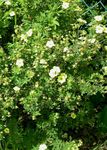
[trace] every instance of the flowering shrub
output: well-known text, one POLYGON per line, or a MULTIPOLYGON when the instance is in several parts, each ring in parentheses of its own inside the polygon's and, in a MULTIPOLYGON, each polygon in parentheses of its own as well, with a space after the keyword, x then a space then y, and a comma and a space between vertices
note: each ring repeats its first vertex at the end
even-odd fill
MULTIPOLYGON (((103 111, 107 112, 105 108, 107 89, 107 26, 106 28, 107 20, 107 13, 99 13, 98 9, 94 17, 83 16, 84 10, 82 3, 78 0, 68 0, 64 1, 52 0, 46 0, 45 2, 41 0, 17 0, 16 2, 8 0, 2 0, 0 3, 1 12, 0 31, 0 39, 1 43, 0 52, 0 112, 0 139, 4 149, 5 145, 9 149, 35 149, 43 150, 48 149, 57 150, 74 150, 72 149, 78 150, 82 143, 80 140, 81 136, 74 136, 81 131, 83 132, 83 145, 84 143, 84 132, 92 131, 94 129, 96 130, 96 134, 100 134, 100 130, 107 130, 106 123, 102 117, 103 111), (56 143, 56 139, 60 142, 56 143)), ((90 137, 88 142, 90 142, 91 137, 90 137)))

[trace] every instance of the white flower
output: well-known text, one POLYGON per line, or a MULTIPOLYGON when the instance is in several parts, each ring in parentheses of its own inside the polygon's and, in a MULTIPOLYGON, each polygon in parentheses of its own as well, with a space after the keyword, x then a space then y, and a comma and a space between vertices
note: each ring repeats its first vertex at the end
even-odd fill
POLYGON ((93 18, 97 21, 102 21, 103 17, 104 16, 98 15, 100 16, 96 16, 93 18))
POLYGON ((104 29, 101 25, 97 25, 99 26, 96 26, 96 33, 103 33, 104 29))
POLYGON ((67 2, 63 2, 62 7, 63 9, 67 9, 69 7, 69 3, 67 2))
POLYGON ((33 32, 32 29, 29 29, 26 34, 27 34, 28 37, 32 36, 33 32))
POLYGON ((55 66, 50 70, 49 75, 52 79, 53 78, 57 76, 60 72, 60 68, 57 66, 55 66))
POLYGON ((10 14, 11 17, 15 16, 15 12, 13 11, 11 11, 10 14))
POLYGON ((66 82, 67 76, 65 73, 62 73, 58 78, 58 82, 62 84, 65 82, 66 82))
POLYGON ((69 51, 68 47, 65 47, 63 50, 63 52, 68 52, 69 51))
POLYGON ((21 41, 27 42, 28 41, 26 35, 25 34, 21 34, 21 41))
POLYGON ((11 5, 11 2, 8 0, 6 0, 5 3, 7 5, 11 5))
POLYGON ((47 148, 46 144, 42 144, 39 146, 39 150, 46 150, 47 148))
POLYGON ((40 64, 44 65, 48 64, 47 63, 45 59, 41 59, 40 62, 40 64))
POLYGON ((16 86, 13 88, 15 92, 19 92, 20 90, 21 89, 17 86, 16 86))
POLYGON ((19 68, 23 66, 24 64, 23 59, 19 58, 21 59, 17 59, 16 64, 19 68))
POLYGON ((95 43, 96 39, 94 37, 93 39, 89 39, 88 42, 92 44, 95 43))
POLYGON ((48 42, 47 40, 46 47, 51 48, 56 45, 54 44, 53 40, 49 40, 48 42))

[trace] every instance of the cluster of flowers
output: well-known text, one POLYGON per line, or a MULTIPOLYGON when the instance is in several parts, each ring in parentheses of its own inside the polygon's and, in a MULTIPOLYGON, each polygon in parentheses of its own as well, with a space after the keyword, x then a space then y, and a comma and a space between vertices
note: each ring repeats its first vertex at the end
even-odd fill
MULTIPOLYGON (((12 5, 10 0, 5 0, 5 5, 7 6, 11 6, 12 5)), ((14 11, 10 11, 9 15, 12 17, 15 16, 15 12, 14 11)))
POLYGON ((101 25, 96 26, 96 33, 100 34, 103 33, 107 33, 107 27, 104 26, 100 24, 101 25))
MULTIPOLYGON (((66 82, 67 76, 65 73, 62 73, 60 74, 61 71, 59 66, 53 66, 53 68, 50 70, 49 75, 51 77, 52 80, 54 78, 58 76, 58 81, 59 83, 63 84, 64 82, 66 82), (60 75, 59 74, 60 74, 60 75), (59 75, 59 76, 58 75, 59 75)), ((54 42, 53 41, 52 39, 48 41, 47 40, 46 47, 51 48, 55 46, 54 42)), ((64 49, 65 51, 68 50, 67 48, 64 49)))
POLYGON ((27 38, 32 36, 33 32, 33 31, 34 30, 30 29, 25 33, 27 34, 21 34, 21 41, 27 42, 29 40, 27 38))
MULTIPOLYGON (((107 27, 106 27, 101 24, 100 24, 96 26, 96 33, 100 33, 99 34, 103 33, 107 33, 107 27)), ((104 16, 98 15, 100 16, 95 16, 94 18, 97 22, 101 22, 104 18, 104 16)))
POLYGON ((50 70, 49 75, 51 77, 52 80, 54 78, 58 76, 58 81, 59 83, 63 84, 64 82, 66 82, 67 76, 65 73, 62 73, 59 75, 60 71, 62 71, 60 70, 60 67, 57 66, 55 66, 50 70), (58 75, 59 75, 59 76, 58 75))
MULTIPOLYGON (((62 8, 65 9, 69 8, 69 2, 63 2, 62 4, 62 8)), ((10 0, 6 0, 5 3, 5 5, 10 6, 11 5, 11 1, 10 0)), ((15 12, 13 11, 11 11, 10 14, 11 17, 15 16, 15 12)))

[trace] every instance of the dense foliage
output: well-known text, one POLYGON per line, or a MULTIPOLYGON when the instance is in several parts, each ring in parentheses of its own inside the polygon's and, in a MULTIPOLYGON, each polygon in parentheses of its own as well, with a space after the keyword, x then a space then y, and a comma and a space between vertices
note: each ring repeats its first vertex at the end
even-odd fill
POLYGON ((106 138, 107 134, 107 103, 106 99, 107 93, 107 17, 107 12, 101 11, 100 6, 95 7, 92 11, 93 13, 88 13, 86 8, 80 0, 68 0, 64 1, 60 0, 10 0, 1 0, 0 3, 0 56, 0 149, 3 150, 50 150, 69 150, 98 149, 99 145, 102 147, 106 142, 102 145, 106 138))

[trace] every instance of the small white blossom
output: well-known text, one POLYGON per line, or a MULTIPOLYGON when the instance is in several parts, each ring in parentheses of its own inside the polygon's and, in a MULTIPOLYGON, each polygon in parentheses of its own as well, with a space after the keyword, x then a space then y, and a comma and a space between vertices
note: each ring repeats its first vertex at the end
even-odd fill
POLYGON ((93 39, 89 39, 88 42, 92 44, 95 43, 96 39, 94 37, 93 39))
POLYGON ((46 150, 47 148, 46 144, 42 144, 39 146, 39 150, 46 150))
POLYGON ((100 16, 96 16, 93 18, 97 21, 102 21, 103 17, 104 16, 98 15, 100 16))
POLYGON ((40 87, 39 86, 39 82, 36 82, 35 85, 36 88, 40 87))
POLYGON ((69 3, 67 2, 63 2, 62 7, 63 9, 67 9, 69 7, 69 3))
POLYGON ((48 64, 47 63, 45 59, 41 59, 40 62, 40 64, 44 65, 48 64))
POLYGON ((53 78, 57 76, 58 76, 58 75, 60 72, 60 68, 57 66, 55 66, 50 70, 49 75, 52 79, 53 78))
POLYGON ((21 59, 17 59, 16 64, 19 68, 23 66, 24 64, 23 59, 19 58, 21 59))
POLYGON ((103 33, 104 29, 101 25, 97 25, 99 26, 96 26, 96 33, 103 33))
POLYGON ((49 40, 48 42, 47 40, 46 47, 51 48, 56 45, 54 44, 53 40, 49 40))
POLYGON ((7 5, 11 5, 11 2, 8 0, 6 0, 5 3, 7 5))
POLYGON ((33 33, 32 29, 29 29, 26 34, 27 34, 28 37, 31 37, 33 33))
POLYGON ((21 89, 17 86, 16 86, 13 88, 15 92, 19 92, 20 90, 21 89))
POLYGON ((58 82, 62 84, 65 82, 66 82, 67 76, 65 73, 62 73, 58 78, 58 82))
POLYGON ((10 14, 11 17, 15 16, 15 12, 13 11, 11 11, 10 14))
POLYGON ((69 51, 68 47, 65 47, 63 50, 63 52, 68 52, 69 51))
POLYGON ((21 34, 21 41, 27 42, 28 40, 27 41, 27 36, 25 34, 21 34))

